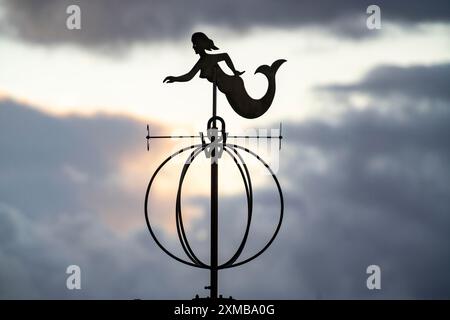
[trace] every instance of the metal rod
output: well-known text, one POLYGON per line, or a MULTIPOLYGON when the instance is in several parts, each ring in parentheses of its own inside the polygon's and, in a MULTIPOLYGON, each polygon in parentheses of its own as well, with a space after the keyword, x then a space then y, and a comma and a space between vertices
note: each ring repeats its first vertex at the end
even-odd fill
POLYGON ((215 119, 217 115, 217 94, 216 75, 216 67, 214 67, 213 84, 213 115, 213 128, 216 128, 216 119, 215 119))
POLYGON ((168 138, 198 138, 201 136, 197 135, 190 135, 192 136, 187 135, 181 136, 176 136, 166 135, 164 136, 148 136, 147 139, 151 139, 168 138))
POLYGON ((210 251, 211 258, 210 265, 211 263, 210 282, 210 295, 211 299, 217 299, 218 295, 218 165, 217 161, 212 160, 211 167, 211 247, 210 251))
MULTIPOLYGON (((218 297, 218 157, 216 157, 216 151, 215 147, 212 151, 211 164, 211 213, 211 230, 210 263, 211 267, 210 274, 210 298, 216 300, 218 297)), ((214 68, 213 95, 213 128, 217 128, 216 124, 217 104, 216 68, 214 68)), ((211 142, 214 142, 215 137, 213 137, 211 142)))
MULTIPOLYGON (((281 139, 284 137, 282 136, 255 136, 237 135, 227 135, 228 138, 252 138, 257 139, 257 138, 261 139, 265 138, 266 139, 281 139)), ((196 135, 188 136, 189 135, 183 136, 172 136, 166 135, 168 136, 148 136, 147 139, 169 138, 201 138, 201 136, 200 135, 196 135)))
POLYGON ((264 139, 262 138, 271 139, 281 139, 284 137, 280 136, 253 136, 233 135, 229 135, 226 137, 231 138, 249 138, 264 139))

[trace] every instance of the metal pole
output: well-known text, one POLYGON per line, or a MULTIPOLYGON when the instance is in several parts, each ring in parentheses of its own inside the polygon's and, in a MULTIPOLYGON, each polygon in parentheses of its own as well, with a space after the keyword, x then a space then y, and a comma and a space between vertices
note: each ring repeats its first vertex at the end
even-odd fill
MULTIPOLYGON (((210 265, 211 263, 210 278, 210 295, 211 299, 217 299, 218 295, 218 225, 218 158, 215 157, 216 153, 214 148, 212 151, 211 164, 211 230, 210 265)), ((217 93, 215 69, 214 71, 213 94, 213 117, 216 117, 217 107, 216 95, 217 93)), ((214 118, 213 123, 213 128, 216 128, 216 122, 214 118)))
POLYGON ((214 118, 213 123, 213 127, 216 128, 216 122, 215 118, 217 115, 217 93, 216 76, 216 67, 214 67, 213 82, 213 116, 214 118))
POLYGON ((218 165, 215 161, 211 165, 211 272, 210 276, 211 286, 211 299, 217 299, 218 295, 218 268, 217 270, 218 262, 218 165))

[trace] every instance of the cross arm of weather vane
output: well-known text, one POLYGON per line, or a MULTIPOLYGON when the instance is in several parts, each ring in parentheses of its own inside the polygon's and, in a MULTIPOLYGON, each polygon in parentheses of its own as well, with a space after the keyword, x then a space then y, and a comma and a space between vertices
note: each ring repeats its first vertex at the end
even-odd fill
MULTIPOLYGON (((147 151, 149 151, 150 143, 150 139, 187 139, 200 138, 203 146, 205 143, 204 136, 203 132, 199 132, 199 135, 150 135, 150 128, 147 123, 147 136, 145 137, 147 141, 147 151)), ((226 132, 226 138, 241 139, 279 139, 279 150, 281 150, 281 140, 283 139, 282 132, 282 122, 279 125, 279 135, 258 135, 260 134, 254 135, 230 135, 226 132)))

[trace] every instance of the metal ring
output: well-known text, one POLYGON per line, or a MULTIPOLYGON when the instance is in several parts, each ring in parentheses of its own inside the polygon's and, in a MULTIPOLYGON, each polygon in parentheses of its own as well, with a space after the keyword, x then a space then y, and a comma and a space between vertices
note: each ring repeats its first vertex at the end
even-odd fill
MULTIPOLYGON (((239 266, 249 262, 255 259, 269 248, 268 247, 272 244, 278 233, 282 224, 284 208, 284 201, 281 187, 276 176, 268 164, 252 151, 248 149, 235 144, 227 145, 222 144, 222 146, 234 161, 240 172, 246 190, 248 211, 247 224, 244 236, 237 250, 228 261, 217 267, 219 269, 224 269, 239 266), (276 184, 280 198, 280 217, 275 232, 263 248, 251 257, 236 263, 236 261, 240 256, 244 249, 247 241, 252 218, 253 206, 253 195, 250 175, 247 167, 242 157, 237 149, 240 149, 256 157, 266 168, 271 174, 276 184), (242 167, 238 162, 236 158, 228 149, 231 149, 237 156, 242 163, 242 167), (242 169, 243 165, 245 172, 242 169)), ((185 232, 181 210, 181 198, 183 182, 191 163, 209 144, 197 144, 181 149, 170 156, 164 161, 160 165, 154 173, 148 185, 145 197, 145 217, 148 229, 152 237, 158 246, 167 254, 174 259, 184 264, 199 268, 207 269, 211 269, 211 266, 204 263, 198 259, 191 248, 185 232), (164 247, 159 241, 153 231, 148 216, 148 198, 151 187, 155 178, 164 165, 176 156, 186 151, 194 148, 184 165, 180 176, 177 194, 176 209, 176 215, 177 231, 180 242, 184 251, 192 263, 176 256, 164 247)))

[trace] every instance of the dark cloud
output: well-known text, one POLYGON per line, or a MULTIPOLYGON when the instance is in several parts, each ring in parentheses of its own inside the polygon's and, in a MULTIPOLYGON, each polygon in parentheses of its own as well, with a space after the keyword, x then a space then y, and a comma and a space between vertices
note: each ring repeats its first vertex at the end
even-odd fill
POLYGON ((346 111, 337 123, 330 124, 320 121, 310 121, 300 125, 285 126, 288 143, 298 146, 297 156, 280 167, 294 181, 290 204, 299 209, 298 227, 304 241, 296 256, 297 265, 304 267, 299 276, 311 285, 311 291, 322 297, 449 298, 450 278, 447 274, 449 253, 450 201, 448 197, 450 193, 450 149, 447 138, 450 134, 450 111, 446 86, 450 68, 446 64, 437 66, 379 67, 368 73, 361 82, 350 85, 333 85, 322 88, 334 93, 361 91, 383 98, 388 107, 381 110, 372 104, 362 111, 346 111), (369 292, 362 284, 365 275, 354 276, 369 264, 378 264, 385 272, 383 289, 380 293, 369 292), (391 95, 402 95, 404 101, 402 106, 391 95), (427 100, 427 108, 423 109, 423 100, 427 100), (336 274, 342 275, 336 280, 336 274))
MULTIPOLYGON (((113 179, 112 172, 118 168, 123 158, 128 154, 132 154, 142 147, 142 136, 145 132, 145 125, 137 123, 129 119, 104 115, 91 118, 79 117, 53 117, 15 103, 6 101, 1 103, 0 114, 0 124, 1 128, 0 143, 5 151, 0 159, 0 172, 4 183, 0 187, 0 194, 6 198, 16 198, 15 205, 19 210, 32 215, 46 214, 39 209, 44 207, 49 212, 66 210, 81 203, 81 198, 89 196, 89 192, 82 193, 83 187, 100 188, 103 181, 109 178, 113 179), (45 184, 45 188, 40 187, 45 184)), ((117 193, 116 197, 130 201, 120 195, 120 190, 110 190, 117 193)))
POLYGON ((340 125, 329 125, 319 122, 286 126, 286 140, 298 147, 297 157, 280 167, 294 182, 290 202, 290 211, 296 223, 287 224, 287 228, 298 228, 299 239, 290 238, 293 246, 297 243, 299 250, 294 254, 299 276, 311 286, 311 291, 323 297, 381 297, 432 298, 450 296, 450 278, 447 274, 449 253, 450 201, 448 197, 450 190, 450 149, 446 138, 449 134, 450 111, 441 109, 424 112, 410 107, 408 114, 400 118, 376 111, 355 111, 345 114, 340 125), (383 290, 379 293, 369 292, 364 286, 364 267, 370 264, 379 264, 383 270, 384 280, 383 290))
MULTIPOLYGON (((203 25, 213 25, 239 31, 258 26, 278 27, 315 26, 347 36, 358 37, 374 34, 368 31, 365 24, 366 8, 373 2, 356 0, 338 1, 312 1, 308 0, 264 1, 253 0, 239 1, 219 1, 197 0, 193 1, 159 0, 148 1, 142 0, 121 1, 117 0, 90 1, 46 0, 37 2, 29 0, 3 0, 3 8, 6 12, 2 30, 36 43, 47 44, 73 43, 88 46, 124 46, 135 42, 177 38, 181 35, 184 39, 197 27, 203 25), (82 9, 82 31, 69 31, 65 29, 66 9, 69 4, 79 4, 82 9)), ((383 20, 405 23, 416 23, 434 21, 448 21, 450 14, 450 6, 447 0, 437 0, 425 2, 400 0, 402 1, 378 1, 377 4, 381 6, 383 20)))
MULTIPOLYGON (((125 157, 145 152, 145 124, 122 117, 99 115, 92 117, 82 117, 74 116, 60 117, 51 116, 14 102, 2 100, 0 107, 0 298, 122 298, 126 299, 160 297, 185 297, 196 290, 186 279, 199 282, 204 281, 201 272, 187 270, 183 267, 161 259, 161 254, 153 244, 146 230, 121 236, 110 220, 117 221, 123 230, 132 220, 137 221, 144 226, 142 204, 146 181, 142 179, 139 192, 130 192, 122 180, 121 163, 125 157), (67 265, 78 264, 82 271, 82 291, 68 291, 65 286, 67 265)), ((152 145, 152 153, 157 154, 161 151, 157 143, 152 145)), ((156 135, 160 130, 157 125, 151 125, 156 135)))
POLYGON ((416 65, 407 67, 391 66, 379 66, 370 71, 359 83, 344 85, 333 85, 321 87, 320 89, 338 93, 362 92, 377 96, 395 95, 404 96, 412 98, 422 98, 436 100, 450 101, 450 93, 447 89, 450 82, 450 64, 439 64, 435 65, 416 65))
POLYGON ((0 298, 5 299, 122 299, 178 298, 189 297, 197 288, 191 284, 207 281, 197 270, 189 270, 168 260, 162 260, 160 253, 151 242, 147 234, 139 233, 133 236, 121 237, 107 228, 95 214, 70 214, 62 212, 54 215, 51 219, 40 218, 33 222, 23 213, 13 208, 0 204, 0 221, 2 228, 9 231, 0 241, 0 298), (69 291, 66 287, 66 267, 73 264, 81 267, 81 290, 69 291))

